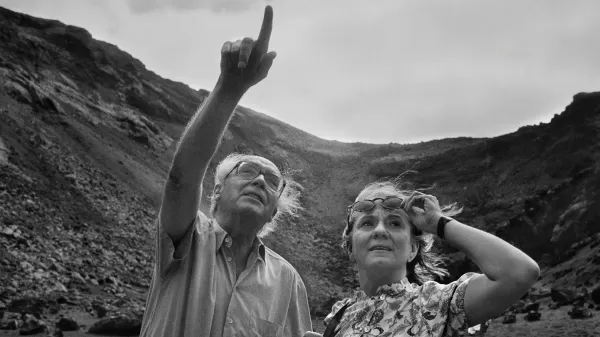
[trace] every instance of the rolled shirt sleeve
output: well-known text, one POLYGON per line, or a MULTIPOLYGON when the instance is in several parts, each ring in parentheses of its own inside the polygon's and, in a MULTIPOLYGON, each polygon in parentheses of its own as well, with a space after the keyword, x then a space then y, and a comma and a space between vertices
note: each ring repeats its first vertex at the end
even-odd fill
POLYGON ((160 216, 156 219, 157 225, 157 238, 156 261, 156 265, 158 273, 162 278, 174 264, 179 262, 187 257, 190 251, 192 241, 197 233, 198 227, 203 225, 208 220, 204 214, 198 211, 195 218, 190 224, 185 235, 176 246, 169 235, 165 230, 160 220, 160 216))

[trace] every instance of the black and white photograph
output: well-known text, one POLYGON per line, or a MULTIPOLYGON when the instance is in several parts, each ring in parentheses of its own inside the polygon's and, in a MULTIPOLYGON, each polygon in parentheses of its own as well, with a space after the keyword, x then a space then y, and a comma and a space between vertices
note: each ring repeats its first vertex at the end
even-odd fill
POLYGON ((0 0, 0 336, 141 337, 600 337, 600 1, 375 0, 0 0))

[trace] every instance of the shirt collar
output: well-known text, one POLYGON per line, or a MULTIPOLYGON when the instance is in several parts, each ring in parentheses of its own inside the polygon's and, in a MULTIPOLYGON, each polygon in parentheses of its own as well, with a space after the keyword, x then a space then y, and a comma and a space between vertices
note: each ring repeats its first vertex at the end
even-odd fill
MULTIPOLYGON (((412 285, 405 276, 400 282, 396 283, 389 284, 383 285, 378 287, 375 293, 376 294, 370 297, 376 297, 383 296, 388 297, 396 297, 402 294, 406 291, 412 289, 412 285)), ((359 290, 354 292, 354 298, 357 300, 363 300, 369 298, 363 290, 359 290)))
MULTIPOLYGON (((216 220, 212 219, 211 223, 215 232, 216 238, 216 249, 215 253, 217 253, 224 243, 226 245, 231 243, 231 237, 223 228, 219 226, 216 220)), ((265 245, 259 237, 255 237, 252 250, 258 254, 258 258, 264 262, 266 261, 265 257, 266 253, 265 245)))

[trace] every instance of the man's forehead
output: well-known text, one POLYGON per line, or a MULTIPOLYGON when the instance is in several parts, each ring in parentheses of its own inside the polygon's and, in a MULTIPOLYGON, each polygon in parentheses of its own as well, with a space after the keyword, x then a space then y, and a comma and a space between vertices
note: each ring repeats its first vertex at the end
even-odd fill
POLYGON ((247 159, 247 161, 257 164, 266 169, 275 173, 280 174, 280 172, 278 168, 274 163, 267 159, 262 157, 257 156, 253 156, 247 159))

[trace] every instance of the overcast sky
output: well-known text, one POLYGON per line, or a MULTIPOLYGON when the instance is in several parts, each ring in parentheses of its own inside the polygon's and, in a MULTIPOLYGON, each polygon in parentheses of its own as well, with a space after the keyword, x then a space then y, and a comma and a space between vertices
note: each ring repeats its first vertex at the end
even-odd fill
POLYGON ((600 1, 497 1, 299 0, 0 0, 0 6, 35 16, 57 19, 65 23, 86 28, 95 38, 115 44, 143 62, 147 68, 166 78, 183 82, 194 88, 212 89, 218 75, 220 50, 224 41, 258 35, 265 5, 270 4, 274 9, 274 26, 270 47, 278 53, 268 78, 247 92, 241 104, 267 114, 322 138, 373 143, 409 143, 456 136, 490 137, 515 131, 519 126, 548 122, 554 114, 562 112, 578 91, 600 91, 600 1))

